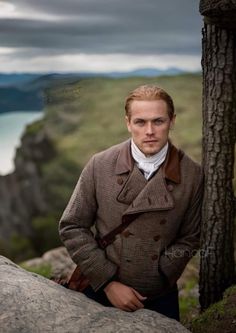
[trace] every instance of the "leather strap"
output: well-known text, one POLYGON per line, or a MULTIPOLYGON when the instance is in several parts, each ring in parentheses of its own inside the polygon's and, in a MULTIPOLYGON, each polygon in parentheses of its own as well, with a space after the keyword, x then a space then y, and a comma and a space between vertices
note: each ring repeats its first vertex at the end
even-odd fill
POLYGON ((103 237, 102 238, 96 237, 96 240, 101 248, 104 249, 109 245, 115 241, 115 239, 116 235, 120 233, 130 225, 130 223, 134 221, 140 214, 139 212, 139 214, 135 214, 123 216, 122 221, 122 223, 107 234, 103 237))
MULTIPOLYGON (((89 280, 82 272, 79 266, 76 266, 71 276, 68 281, 69 282, 63 281, 57 281, 57 282, 65 287, 73 290, 82 292, 89 284, 89 280)), ((102 238, 96 238, 96 240, 101 248, 104 249, 115 240, 116 235, 120 233, 126 228, 128 227, 128 225, 140 214, 131 214, 133 215, 128 215, 123 217, 122 220, 122 224, 121 224, 106 235, 102 238)))

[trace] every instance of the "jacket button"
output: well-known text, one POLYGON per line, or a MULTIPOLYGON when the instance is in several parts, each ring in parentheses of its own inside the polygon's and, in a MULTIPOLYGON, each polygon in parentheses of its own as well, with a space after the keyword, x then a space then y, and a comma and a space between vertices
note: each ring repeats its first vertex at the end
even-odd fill
POLYGON ((173 191, 174 187, 172 184, 168 184, 167 187, 167 188, 171 193, 173 191))
POLYGON ((162 219, 160 222, 161 225, 165 224, 167 221, 166 219, 162 219))
POLYGON ((157 235, 153 237, 154 241, 158 241, 161 237, 160 235, 157 235))
POLYGON ((150 258, 154 261, 158 259, 158 255, 154 255, 150 258))
POLYGON ((124 230, 122 233, 122 235, 126 238, 127 238, 131 235, 134 235, 128 230, 124 230))
POLYGON ((123 179, 120 177, 118 178, 117 179, 117 183, 120 185, 124 184, 123 183, 123 179))

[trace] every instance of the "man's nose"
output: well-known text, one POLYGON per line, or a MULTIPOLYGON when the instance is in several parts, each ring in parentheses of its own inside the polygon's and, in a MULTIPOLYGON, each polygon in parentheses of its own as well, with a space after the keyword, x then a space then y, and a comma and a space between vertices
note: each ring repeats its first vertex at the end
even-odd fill
POLYGON ((146 134, 148 135, 152 135, 153 133, 153 126, 151 122, 149 123, 147 123, 146 128, 146 134))

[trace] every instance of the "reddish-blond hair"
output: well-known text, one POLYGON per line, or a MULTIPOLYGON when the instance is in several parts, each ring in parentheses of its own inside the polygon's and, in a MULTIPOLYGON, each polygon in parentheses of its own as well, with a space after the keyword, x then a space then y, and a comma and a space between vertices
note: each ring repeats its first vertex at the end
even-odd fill
POLYGON ((155 85, 143 85, 138 87, 132 91, 130 93, 127 97, 125 103, 125 107, 126 115, 129 119, 131 115, 131 103, 135 100, 143 100, 147 101, 152 100, 162 100, 166 102, 168 109, 168 114, 171 120, 173 118, 174 114, 174 104, 172 99, 168 93, 166 91, 159 87, 155 85))

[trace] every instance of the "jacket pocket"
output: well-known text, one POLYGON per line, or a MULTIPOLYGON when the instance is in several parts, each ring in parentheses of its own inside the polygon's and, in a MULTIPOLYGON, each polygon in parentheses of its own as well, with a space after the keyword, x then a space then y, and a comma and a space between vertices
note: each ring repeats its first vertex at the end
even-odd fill
POLYGON ((142 239, 132 236, 122 239, 121 263, 120 268, 120 281, 123 283, 132 287, 142 294, 146 296, 151 296, 161 294, 166 288, 166 281, 160 274, 158 270, 160 253, 159 247, 156 242, 151 239, 142 239))

